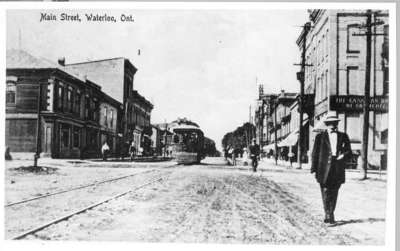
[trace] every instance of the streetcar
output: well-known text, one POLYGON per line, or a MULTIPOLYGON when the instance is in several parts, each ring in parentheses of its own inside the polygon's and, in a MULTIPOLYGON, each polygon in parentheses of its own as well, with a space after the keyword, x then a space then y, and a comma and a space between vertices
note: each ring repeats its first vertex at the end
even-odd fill
POLYGON ((199 126, 195 123, 189 120, 185 119, 179 119, 172 122, 171 127, 170 127, 173 133, 172 138, 171 147, 172 145, 172 157, 176 160, 178 164, 195 164, 200 162, 205 156, 203 149, 204 149, 204 135, 202 131, 199 126))

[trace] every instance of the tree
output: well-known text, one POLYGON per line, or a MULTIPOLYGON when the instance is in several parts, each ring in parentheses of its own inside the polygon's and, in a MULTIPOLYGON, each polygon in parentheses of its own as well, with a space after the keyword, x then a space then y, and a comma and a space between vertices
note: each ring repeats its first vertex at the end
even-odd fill
POLYGON ((205 137, 204 136, 204 141, 203 150, 205 155, 208 156, 217 156, 218 154, 218 152, 215 145, 215 142, 209 138, 205 137))
POLYGON ((246 122, 241 126, 237 128, 233 131, 225 134, 222 140, 222 145, 224 149, 232 148, 241 150, 246 147, 251 143, 251 141, 255 134, 256 129, 254 125, 250 123, 246 122))

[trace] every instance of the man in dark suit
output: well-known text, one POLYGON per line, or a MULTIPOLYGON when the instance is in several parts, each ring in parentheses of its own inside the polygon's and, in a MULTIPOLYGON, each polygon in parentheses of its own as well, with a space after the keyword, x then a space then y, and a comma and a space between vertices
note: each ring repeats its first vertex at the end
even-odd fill
POLYGON ((260 148, 258 144, 256 143, 256 139, 254 139, 253 138, 252 143, 249 147, 251 163, 252 164, 253 172, 257 172, 258 160, 260 153, 260 148))
POLYGON ((345 183, 345 167, 346 163, 351 156, 351 146, 348 135, 345 133, 337 131, 337 127, 339 120, 335 112, 329 111, 324 121, 327 129, 316 135, 312 155, 312 160, 311 173, 315 173, 316 180, 320 185, 325 214, 324 223, 335 223, 334 212, 336 205, 339 189, 341 184, 345 183))

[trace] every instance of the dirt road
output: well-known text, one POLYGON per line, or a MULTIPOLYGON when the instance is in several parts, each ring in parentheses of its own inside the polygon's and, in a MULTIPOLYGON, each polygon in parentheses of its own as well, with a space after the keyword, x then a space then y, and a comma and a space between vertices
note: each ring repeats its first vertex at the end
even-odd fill
MULTIPOLYGON (((119 198, 43 230, 34 235, 30 235, 26 239, 63 240, 98 240, 156 242, 231 243, 306 244, 367 244, 363 238, 354 237, 350 231, 339 231, 320 222, 322 215, 315 213, 315 207, 302 198, 301 194, 296 193, 282 182, 277 182, 277 172, 270 176, 265 172, 253 173, 243 168, 230 168, 220 159, 214 159, 205 164, 182 167, 168 171, 168 178, 144 188, 139 191, 119 198)), ((136 185, 146 178, 140 178, 136 177, 111 185, 90 189, 85 198, 76 199, 81 205, 105 195, 110 195, 136 185)), ((41 213, 43 219, 57 214, 61 209, 59 205, 65 210, 75 207, 73 198, 85 192, 81 192, 58 198, 59 202, 50 207, 51 202, 42 203, 34 202, 29 208, 41 213)), ((14 232, 19 228, 13 222, 23 210, 19 208, 6 211, 6 226, 14 232)), ((369 243, 380 244, 378 240, 373 240, 369 243)), ((31 218, 36 214, 30 212, 31 218)), ((298 174, 284 174, 293 176, 298 174)))

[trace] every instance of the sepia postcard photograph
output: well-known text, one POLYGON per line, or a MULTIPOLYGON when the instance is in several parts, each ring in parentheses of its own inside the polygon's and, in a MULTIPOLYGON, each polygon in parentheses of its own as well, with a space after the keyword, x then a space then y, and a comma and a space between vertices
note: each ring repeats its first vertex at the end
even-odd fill
POLYGON ((226 3, 222 4, 166 3, 158 4, 111 3, 93 4, 17 3, 2 6, 6 29, 1 31, 5 43, 1 60, 3 88, 2 131, 4 162, 4 241, 23 240, 44 242, 69 241, 153 243, 220 244, 227 248, 234 244, 285 246, 314 245, 394 247, 395 146, 395 69, 395 12, 392 4, 316 4, 226 3))

